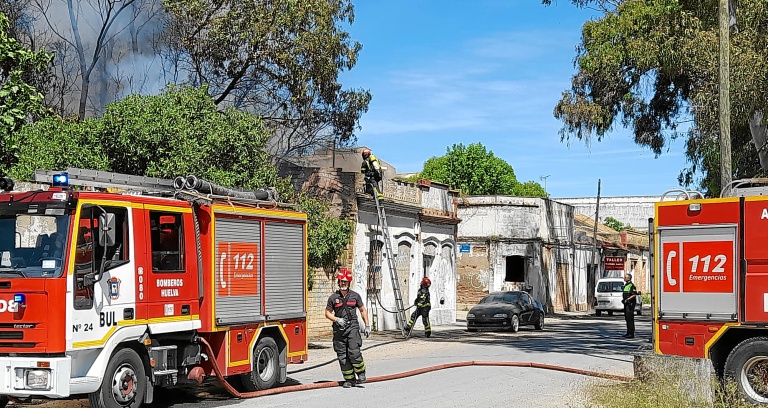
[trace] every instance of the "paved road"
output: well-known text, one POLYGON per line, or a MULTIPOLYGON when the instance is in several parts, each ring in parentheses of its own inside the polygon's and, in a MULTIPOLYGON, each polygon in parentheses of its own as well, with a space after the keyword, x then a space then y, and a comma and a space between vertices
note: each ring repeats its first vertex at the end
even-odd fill
MULTIPOLYGON (((542 332, 523 326, 519 333, 491 332, 468 333, 460 320, 456 325, 434 327, 433 337, 425 339, 419 322, 412 338, 406 341, 397 338, 396 333, 374 334, 364 342, 364 356, 370 377, 393 374, 430 366, 463 361, 507 361, 543 363, 627 376, 633 376, 633 355, 643 344, 647 347, 650 334, 650 319, 646 316, 638 317, 637 339, 629 340, 620 337, 624 332, 623 316, 597 317, 580 314, 550 316, 542 332)), ((249 400, 230 399, 217 385, 208 386, 204 391, 188 392, 181 391, 163 392, 151 406, 161 408, 214 407, 292 407, 327 408, 331 406, 354 404, 356 408, 369 407, 409 407, 421 405, 448 407, 525 406, 548 407, 582 407, 580 393, 589 382, 613 382, 575 374, 533 368, 472 366, 436 371, 403 379, 365 384, 351 389, 336 387, 267 396, 249 400)), ((329 341, 312 342, 308 363, 289 366, 289 384, 308 384, 341 380, 339 368, 329 341)), ((86 401, 71 401, 66 407, 87 407, 86 401)), ((63 402, 50 402, 46 406, 64 407, 63 402)))
MULTIPOLYGON (((365 343, 363 352, 368 368, 369 377, 399 373, 423 367, 463 361, 510 361, 543 363, 628 376, 632 376, 633 353, 645 344, 650 334, 650 319, 645 316, 638 318, 637 339, 627 340, 620 337, 624 332, 623 316, 603 317, 580 315, 560 315, 547 320, 543 332, 524 327, 518 333, 496 332, 467 333, 463 321, 454 326, 436 327, 432 337, 426 340, 418 324, 413 338, 403 342, 393 333, 373 335, 365 343)), ((580 392, 588 382, 605 381, 574 374, 531 368, 503 367, 465 367, 438 371, 403 379, 368 384, 351 389, 336 387, 277 395, 242 401, 219 401, 207 400, 200 404, 175 403, 157 406, 173 408, 207 406, 272 407, 309 407, 326 408, 331 405, 351 403, 358 407, 409 407, 421 405, 447 407, 526 406, 551 407, 582 406, 580 392)), ((330 342, 315 342, 310 353, 310 361, 302 365, 288 366, 291 383, 307 384, 340 380, 341 376, 330 342)))

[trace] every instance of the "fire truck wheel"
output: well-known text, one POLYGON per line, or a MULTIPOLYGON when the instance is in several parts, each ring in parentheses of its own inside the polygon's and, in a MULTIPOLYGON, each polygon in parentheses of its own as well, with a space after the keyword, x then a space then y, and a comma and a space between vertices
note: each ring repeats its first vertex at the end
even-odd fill
POLYGON ((100 408, 119 408, 123 407, 138 408, 143 402, 146 388, 145 379, 145 369, 140 357, 136 352, 128 348, 123 348, 113 354, 107 367, 103 381, 99 390, 89 395, 90 406, 100 408))
POLYGON ((754 404, 764 404, 768 403, 768 384, 765 380, 768 367, 768 337, 757 337, 743 341, 730 352, 726 361, 725 368, 725 379, 735 382, 740 392, 745 399, 754 404))
POLYGON ((6 396, 0 396, 0 408, 5 408, 8 404, 10 401, 10 399, 6 396))
POLYGON ((279 372, 278 363, 279 354, 277 346, 274 340, 270 337, 263 337, 257 344, 253 352, 252 372, 242 375, 242 382, 246 391, 255 391, 268 389, 274 386, 277 381, 279 372))

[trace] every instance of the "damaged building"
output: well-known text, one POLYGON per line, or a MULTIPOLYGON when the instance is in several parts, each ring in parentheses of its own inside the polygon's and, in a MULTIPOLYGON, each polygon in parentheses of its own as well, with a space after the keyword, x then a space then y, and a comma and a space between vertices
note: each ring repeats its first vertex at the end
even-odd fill
MULTIPOLYGON (((456 291, 456 247, 457 226, 460 220, 457 216, 457 193, 445 185, 424 180, 412 183, 395 179, 395 168, 382 161, 384 172, 383 191, 384 197, 380 202, 386 213, 389 234, 399 288, 405 308, 411 305, 423 276, 432 279, 431 294, 432 302, 431 325, 451 324, 456 321, 457 296, 456 291)), ((399 328, 396 321, 397 302, 389 269, 375 203, 371 196, 364 193, 364 181, 360 169, 360 148, 339 148, 283 162, 279 165, 280 176, 290 176, 295 189, 329 202, 333 215, 354 221, 354 232, 349 246, 342 258, 339 268, 350 268, 353 273, 352 289, 361 294, 369 311, 373 330, 393 330, 399 328)), ((331 325, 323 316, 327 298, 337 288, 333 271, 317 270, 314 275, 312 290, 308 294, 308 314, 309 330, 311 335, 330 334, 331 325)))
POLYGON ((636 273, 635 281, 641 290, 647 287, 648 251, 647 235, 633 231, 618 232, 600 224, 596 237, 594 233, 594 221, 580 214, 575 214, 573 206, 546 198, 499 196, 473 196, 460 199, 458 216, 462 221, 459 225, 458 281, 457 290, 460 307, 469 307, 491 291, 526 289, 544 305, 548 313, 563 311, 584 311, 592 308, 594 300, 594 289, 598 278, 608 276, 620 276, 629 271, 636 273), (613 261, 608 263, 611 269, 606 269, 606 260, 613 261), (621 271, 616 265, 621 260, 621 271))

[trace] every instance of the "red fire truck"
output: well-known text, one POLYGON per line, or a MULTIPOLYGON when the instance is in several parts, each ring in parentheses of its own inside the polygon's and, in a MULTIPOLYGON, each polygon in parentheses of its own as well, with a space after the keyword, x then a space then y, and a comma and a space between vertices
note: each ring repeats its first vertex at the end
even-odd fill
MULTIPOLYGON (((92 407, 136 407, 153 401, 153 387, 197 383, 218 370, 228 381, 237 381, 247 392, 269 388, 286 380, 287 364, 307 360, 306 299, 306 215, 263 195, 224 191, 193 189, 183 178, 174 188, 173 181, 69 169, 70 183, 99 187, 120 187, 124 193, 73 190, 66 187, 24 192, 0 191, 0 391, 4 406, 10 397, 66 398, 75 395, 88 395, 92 407)), ((45 176, 66 185, 66 176, 42 172, 45 176)))
POLYGON ((696 198, 685 192, 682 200, 662 201, 656 204, 652 235, 654 253, 654 343, 656 353, 661 354, 710 359, 720 377, 734 380, 744 397, 754 403, 768 404, 768 265, 768 199, 763 188, 757 186, 758 180, 747 180, 730 189, 727 197, 710 199, 696 198))

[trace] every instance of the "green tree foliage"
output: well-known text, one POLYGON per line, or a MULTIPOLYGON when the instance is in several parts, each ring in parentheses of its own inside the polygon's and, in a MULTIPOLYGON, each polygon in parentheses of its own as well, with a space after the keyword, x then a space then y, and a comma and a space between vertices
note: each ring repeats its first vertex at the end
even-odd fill
POLYGON ((5 15, 0 14, 0 174, 5 173, 15 162, 16 153, 20 147, 17 143, 17 139, 11 137, 25 122, 29 117, 44 113, 43 100, 43 95, 33 86, 26 82, 25 78, 38 72, 43 72, 47 70, 51 56, 42 51, 38 52, 31 52, 20 45, 17 40, 9 35, 9 22, 5 15))
MULTIPOLYGON (((594 6, 604 11, 604 17, 584 23, 576 63, 578 71, 573 77, 571 89, 565 92, 554 110, 554 115, 564 123, 561 133, 563 140, 572 137, 588 142, 594 139, 601 141, 618 124, 632 129, 635 142, 650 149, 659 156, 665 150, 671 138, 686 137, 686 153, 690 167, 680 172, 679 181, 684 185, 698 184, 713 195, 719 194, 718 53, 718 2, 714 0, 571 0, 578 6, 594 6), (690 125, 687 129, 679 130, 684 122, 690 125), (703 179, 697 179, 697 174, 703 174, 703 179)), ((761 0, 739 0, 736 27, 731 30, 731 121, 733 178, 751 177, 762 174, 752 135, 765 134, 764 113, 768 104, 768 27, 764 23, 768 18, 768 4, 761 0)))
POLYGON ((18 163, 12 170, 13 176, 26 179, 37 169, 62 169, 70 166, 114 171, 121 173, 167 178, 183 175, 194 174, 218 184, 251 189, 274 185, 283 196, 291 192, 288 181, 279 178, 264 149, 268 134, 261 121, 252 115, 231 108, 220 112, 205 90, 186 87, 172 87, 158 96, 130 96, 119 102, 109 104, 103 118, 80 120, 52 118, 23 127, 14 139, 26 141, 19 148, 18 163))
POLYGON ((632 226, 626 225, 620 221, 612 217, 606 217, 604 220, 603 224, 608 227, 616 231, 618 231, 633 230, 632 226))
POLYGON ((308 288, 312 289, 314 282, 314 268, 334 269, 339 258, 348 245, 353 231, 353 225, 351 221, 337 218, 329 214, 329 203, 311 198, 301 193, 297 198, 300 209, 308 215, 308 288))
POLYGON ((548 197, 548 194, 542 186, 538 183, 531 181, 522 183, 518 183, 515 187, 513 191, 513 195, 517 196, 536 197, 548 197))
POLYGON ((371 96, 368 91, 343 89, 338 80, 339 73, 354 67, 362 45, 352 39, 342 28, 354 21, 353 5, 350 0, 252 1, 230 0, 165 0, 164 4, 169 15, 169 28, 165 36, 174 54, 179 56, 178 65, 181 71, 187 73, 192 84, 208 84, 210 93, 217 103, 226 103, 255 111, 275 132, 271 144, 273 153, 280 154, 300 153, 333 140, 343 144, 353 141, 359 118, 367 109, 371 96))
POLYGON ((504 160, 495 156, 492 151, 488 151, 480 142, 468 145, 456 144, 446 149, 446 155, 439 157, 432 157, 426 161, 419 177, 450 185, 468 195, 528 195, 546 197, 544 190, 537 182, 518 183, 513 168, 504 160))

